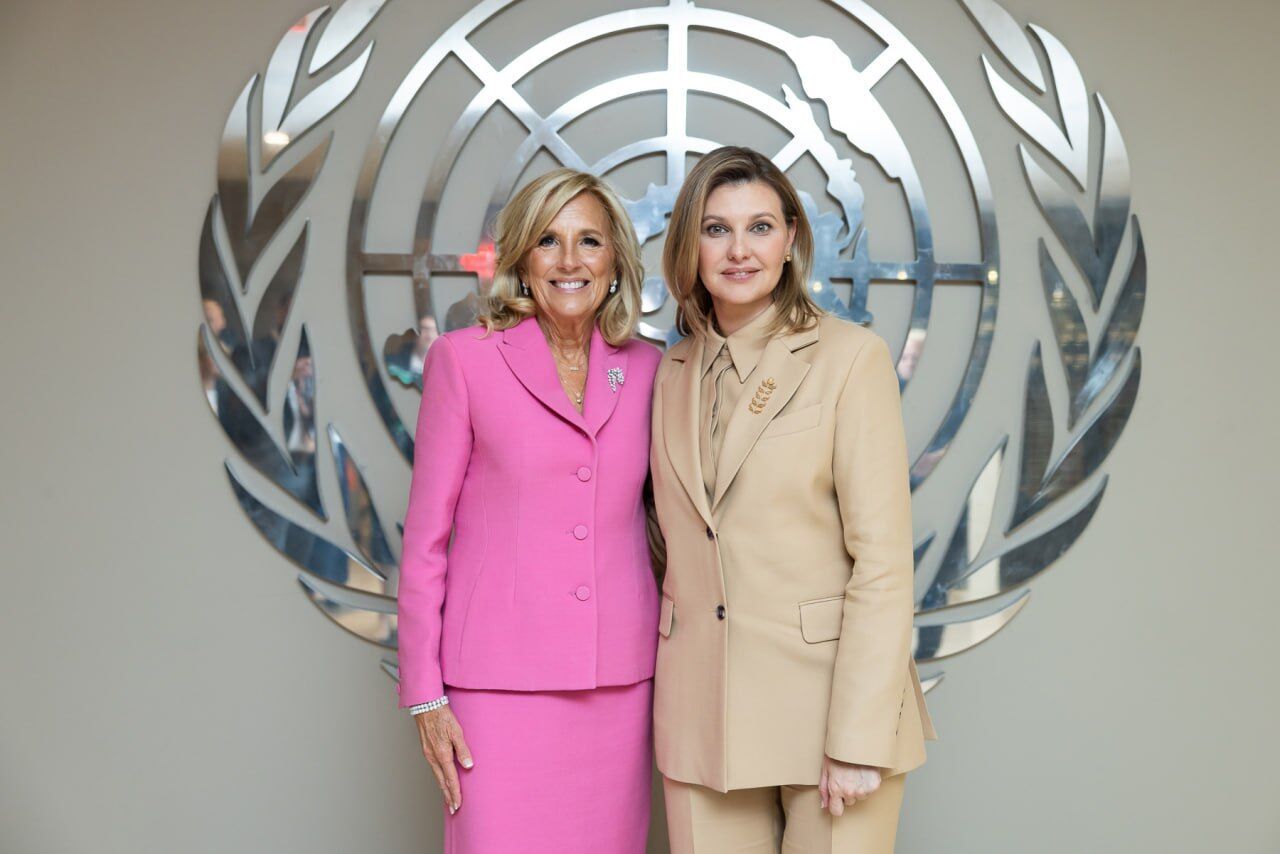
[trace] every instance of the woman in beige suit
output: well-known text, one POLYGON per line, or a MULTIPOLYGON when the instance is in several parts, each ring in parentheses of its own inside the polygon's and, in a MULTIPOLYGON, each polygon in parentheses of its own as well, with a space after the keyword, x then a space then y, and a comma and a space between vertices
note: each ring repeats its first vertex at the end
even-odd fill
POLYGON ((686 337, 664 354, 655 383, 651 462, 657 518, 667 548, 655 690, 655 734, 673 854, 717 852, 892 852, 906 773, 925 761, 924 740, 935 738, 911 654, 913 558, 908 464, 897 375, 885 340, 863 327, 823 314, 807 293, 814 239, 795 190, 773 163, 750 148, 726 147, 709 153, 690 171, 674 207, 664 257, 665 276, 678 304, 677 325, 686 337))

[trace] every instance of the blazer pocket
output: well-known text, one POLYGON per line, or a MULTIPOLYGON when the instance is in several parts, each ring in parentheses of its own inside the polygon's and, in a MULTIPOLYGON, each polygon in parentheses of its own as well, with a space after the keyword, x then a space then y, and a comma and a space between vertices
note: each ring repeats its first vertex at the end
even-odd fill
POLYGON ((668 597, 664 594, 662 597, 659 623, 658 630, 660 635, 664 637, 669 637, 671 632, 674 616, 674 600, 668 597))
POLYGON ((799 603, 801 633, 805 642, 813 644, 838 639, 840 635, 843 617, 844 595, 816 599, 799 603))
POLYGON ((819 403, 780 415, 772 420, 762 433, 760 438, 765 438, 803 431, 817 426, 821 419, 822 404, 819 403))

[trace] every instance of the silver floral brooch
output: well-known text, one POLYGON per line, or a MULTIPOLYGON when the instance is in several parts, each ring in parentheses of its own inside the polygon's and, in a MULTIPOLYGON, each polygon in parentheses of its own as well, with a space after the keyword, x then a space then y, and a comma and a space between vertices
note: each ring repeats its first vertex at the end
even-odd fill
POLYGON ((625 377, 621 368, 616 367, 612 367, 607 370, 607 378, 612 391, 616 393, 619 385, 625 383, 625 377))

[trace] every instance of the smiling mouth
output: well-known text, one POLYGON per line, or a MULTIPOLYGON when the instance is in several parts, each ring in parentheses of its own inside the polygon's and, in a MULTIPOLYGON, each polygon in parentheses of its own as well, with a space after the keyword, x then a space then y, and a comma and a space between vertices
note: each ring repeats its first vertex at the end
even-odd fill
POLYGON ((576 292, 586 287, 588 283, 587 280, 577 279, 571 279, 567 280, 554 280, 550 283, 557 289, 566 292, 576 292))
POLYGON ((722 275, 726 278, 732 281, 744 281, 752 277, 758 272, 758 269, 748 269, 744 270, 737 270, 725 271, 722 275))

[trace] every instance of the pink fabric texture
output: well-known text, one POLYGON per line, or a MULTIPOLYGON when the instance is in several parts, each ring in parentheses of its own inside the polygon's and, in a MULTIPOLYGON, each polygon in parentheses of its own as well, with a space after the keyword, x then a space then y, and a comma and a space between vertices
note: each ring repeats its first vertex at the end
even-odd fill
POLYGON ((650 818, 652 770, 651 709, 652 679, 631 685, 604 687, 587 691, 509 692, 448 688, 452 708, 463 729, 475 762, 470 770, 457 765, 463 804, 457 814, 444 813, 446 854, 644 854, 650 818))
POLYGON ((615 349, 595 330, 590 345, 583 414, 574 409, 558 382, 553 356, 534 318, 485 337, 480 326, 453 331, 434 341, 426 355, 398 592, 399 704, 404 708, 440 697, 445 683, 462 688, 555 691, 631 684, 653 677, 656 652, 658 596, 649 558, 641 494, 648 467, 652 383, 660 355, 656 347, 636 340, 615 349))

